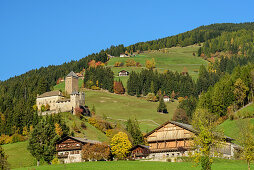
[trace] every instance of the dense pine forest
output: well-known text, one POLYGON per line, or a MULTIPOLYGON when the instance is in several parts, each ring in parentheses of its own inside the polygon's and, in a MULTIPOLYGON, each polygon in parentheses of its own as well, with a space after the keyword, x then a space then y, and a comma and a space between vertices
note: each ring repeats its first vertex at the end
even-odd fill
MULTIPOLYGON (((89 55, 77 61, 73 61, 57 66, 50 66, 32 70, 24 74, 9 79, 0 83, 0 134, 4 134, 11 135, 15 133, 22 134, 24 127, 28 127, 36 122, 35 110, 33 108, 37 94, 41 94, 52 89, 59 77, 63 77, 71 71, 78 72, 88 68, 91 60, 104 63, 108 62, 108 54, 114 56, 118 56, 126 51, 130 53, 167 48, 178 46, 182 47, 199 43, 203 45, 198 52, 199 56, 211 62, 208 68, 200 67, 198 81, 194 81, 187 73, 183 74, 169 71, 165 74, 161 74, 148 70, 144 70, 140 73, 131 73, 128 83, 128 94, 133 95, 146 95, 150 92, 156 93, 159 91, 168 95, 172 95, 173 90, 178 96, 192 98, 191 102, 198 100, 198 96, 201 96, 199 102, 196 102, 198 107, 203 107, 207 108, 213 113, 217 113, 223 116, 227 111, 228 107, 239 108, 245 104, 252 100, 254 83, 251 78, 253 75, 253 65, 249 64, 254 62, 254 36, 254 23, 246 23, 236 24, 226 23, 224 24, 214 24, 206 26, 202 26, 187 32, 173 36, 146 42, 142 42, 126 47, 122 45, 111 47, 98 53, 89 55), (234 94, 234 87, 240 87, 245 90, 239 95, 236 90, 234 94)), ((109 82, 113 83, 112 73, 108 69, 105 78, 101 78, 97 85, 112 92, 114 84, 104 85, 109 82), (104 79, 109 76, 110 82, 104 79)), ((102 75, 103 70, 93 73, 94 68, 87 72, 92 76, 86 78, 86 82, 90 79, 95 85, 97 73, 102 75)), ((191 116, 192 111, 188 111, 188 116, 191 116)), ((187 108, 183 104, 178 107, 187 108)), ((189 102, 185 102, 187 106, 189 102)))

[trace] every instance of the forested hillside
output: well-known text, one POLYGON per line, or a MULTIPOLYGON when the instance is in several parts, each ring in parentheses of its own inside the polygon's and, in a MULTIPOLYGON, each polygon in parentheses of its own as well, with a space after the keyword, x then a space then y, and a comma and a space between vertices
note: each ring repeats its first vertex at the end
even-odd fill
MULTIPOLYGON (((186 86, 190 86, 187 92, 183 92, 182 96, 190 95, 190 91, 195 92, 194 96, 198 96, 202 91, 206 91, 209 87, 213 85, 218 81, 220 76, 226 74, 226 72, 231 73, 235 66, 247 64, 249 62, 253 62, 253 37, 254 23, 230 24, 224 23, 226 24, 214 24, 207 26, 202 26, 191 31, 165 38, 146 42, 142 42, 126 47, 122 45, 109 47, 109 49, 103 50, 99 53, 93 54, 81 59, 78 61, 74 61, 57 66, 53 66, 43 67, 39 69, 33 70, 19 76, 14 77, 0 83, 0 110, 1 114, 0 127, 0 134, 6 134, 11 135, 15 133, 22 133, 24 126, 28 127, 34 123, 34 111, 32 107, 35 103, 36 96, 50 90, 56 83, 58 78, 64 76, 72 70, 76 73, 88 68, 88 64, 91 60, 100 61, 105 64, 108 60, 108 54, 114 56, 118 56, 122 53, 129 52, 127 53, 140 52, 147 50, 157 50, 163 48, 168 48, 176 46, 186 46, 198 43, 204 43, 204 45, 199 51, 202 58, 209 59, 211 55, 217 52, 223 52, 233 54, 229 57, 218 54, 218 61, 215 56, 215 62, 211 61, 211 65, 208 70, 201 68, 197 81, 194 85, 192 78, 188 76, 184 77, 178 76, 177 73, 167 73, 170 74, 175 74, 179 78, 186 79, 186 86), (229 63, 236 63, 233 65, 229 63)), ((151 79, 150 83, 145 84, 144 89, 140 89, 139 93, 147 94, 151 89, 151 79)), ((157 80, 162 75, 154 76, 157 80)), ((167 93, 173 93, 170 88, 167 93)), ((138 93, 134 89, 133 94, 138 93)), ((181 91, 183 91, 185 86, 183 86, 181 91)), ((159 86, 164 87, 160 83, 159 86)), ((222 111, 226 111, 224 107, 222 111)), ((157 91, 159 88, 155 88, 157 91)), ((246 83, 247 81, 242 80, 246 83)))

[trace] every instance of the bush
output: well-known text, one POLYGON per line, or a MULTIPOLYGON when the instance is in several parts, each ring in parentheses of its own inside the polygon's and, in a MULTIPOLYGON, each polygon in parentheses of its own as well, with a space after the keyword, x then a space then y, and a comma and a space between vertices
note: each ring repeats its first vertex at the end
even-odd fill
POLYGON ((156 102, 158 101, 158 99, 155 95, 154 93, 148 93, 148 96, 147 94, 146 99, 147 101, 156 102))
POLYGON ((90 89, 95 90, 100 90, 100 87, 98 87, 94 85, 90 87, 92 88, 90 89))
POLYGON ((104 120, 102 120, 96 117, 92 117, 88 119, 88 123, 92 125, 103 132, 103 133, 107 133, 105 132, 109 129, 112 129, 112 125, 108 122, 104 120))
POLYGON ((53 166, 55 164, 60 164, 60 162, 58 158, 56 156, 52 161, 53 166))
POLYGON ((181 109, 176 109, 173 115, 173 116, 172 120, 175 121, 181 122, 184 123, 188 123, 189 121, 189 119, 187 115, 185 110, 180 108, 181 109))
POLYGON ((81 127, 82 129, 86 129, 87 127, 84 122, 81 122, 81 127))

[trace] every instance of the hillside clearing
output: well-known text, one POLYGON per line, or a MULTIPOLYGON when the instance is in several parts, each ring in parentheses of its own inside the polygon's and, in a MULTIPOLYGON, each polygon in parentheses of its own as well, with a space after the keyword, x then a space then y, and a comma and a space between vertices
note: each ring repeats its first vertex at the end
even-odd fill
POLYGON ((208 62, 199 57, 196 56, 198 55, 193 56, 193 53, 197 53, 199 46, 190 46, 186 47, 175 47, 166 49, 165 48, 166 52, 158 51, 152 51, 150 52, 146 51, 146 52, 133 57, 129 57, 123 58, 117 57, 111 58, 108 62, 108 67, 111 67, 116 79, 119 78, 123 81, 124 86, 126 87, 126 83, 127 81, 125 77, 118 77, 118 72, 122 70, 125 70, 130 72, 133 71, 139 72, 143 69, 145 69, 145 64, 146 60, 150 60, 154 57, 156 64, 156 68, 154 69, 159 72, 163 72, 166 70, 176 71, 181 72, 183 71, 184 67, 186 67, 190 75, 195 79, 197 79, 199 67, 203 65, 207 66, 208 62), (141 67, 113 67, 116 61, 117 62, 121 62, 126 63, 124 62, 129 59, 133 59, 137 62, 138 62, 143 66, 141 67))
POLYGON ((138 98, 133 96, 119 95, 105 92, 101 91, 85 90, 86 98, 86 103, 91 109, 94 104, 96 110, 96 114, 101 116, 105 115, 111 118, 112 121, 122 121, 126 120, 130 118, 136 118, 140 123, 141 131, 145 132, 149 131, 168 120, 170 120, 179 102, 166 103, 169 114, 162 114, 157 112, 158 102, 149 102, 144 99, 138 98))

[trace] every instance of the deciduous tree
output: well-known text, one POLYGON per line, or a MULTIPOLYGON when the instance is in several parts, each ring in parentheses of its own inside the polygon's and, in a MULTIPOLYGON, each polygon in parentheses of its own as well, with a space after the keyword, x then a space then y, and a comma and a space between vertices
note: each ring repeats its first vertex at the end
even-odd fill
POLYGON ((132 147, 131 143, 128 138, 127 134, 123 132, 120 132, 113 136, 113 138, 111 140, 111 150, 112 154, 116 156, 118 159, 122 159, 126 158, 128 153, 129 153, 129 149, 132 147))
POLYGON ((224 142, 223 137, 223 133, 217 130, 216 125, 216 119, 217 119, 215 115, 210 113, 206 110, 202 109, 198 109, 194 114, 193 116, 192 125, 197 132, 195 136, 193 141, 194 153, 193 157, 196 164, 201 164, 202 170, 211 170, 211 166, 213 162, 213 156, 218 154, 216 153, 224 142))
POLYGON ((0 168, 1 170, 5 170, 9 169, 9 165, 7 161, 7 157, 2 147, 0 145, 0 168))
POLYGON ((238 140, 240 144, 243 148, 241 157, 245 160, 246 160, 248 165, 248 169, 250 170, 250 164, 254 159, 254 126, 251 124, 249 119, 245 119, 243 120, 238 120, 237 124, 239 131, 239 135, 238 140))

